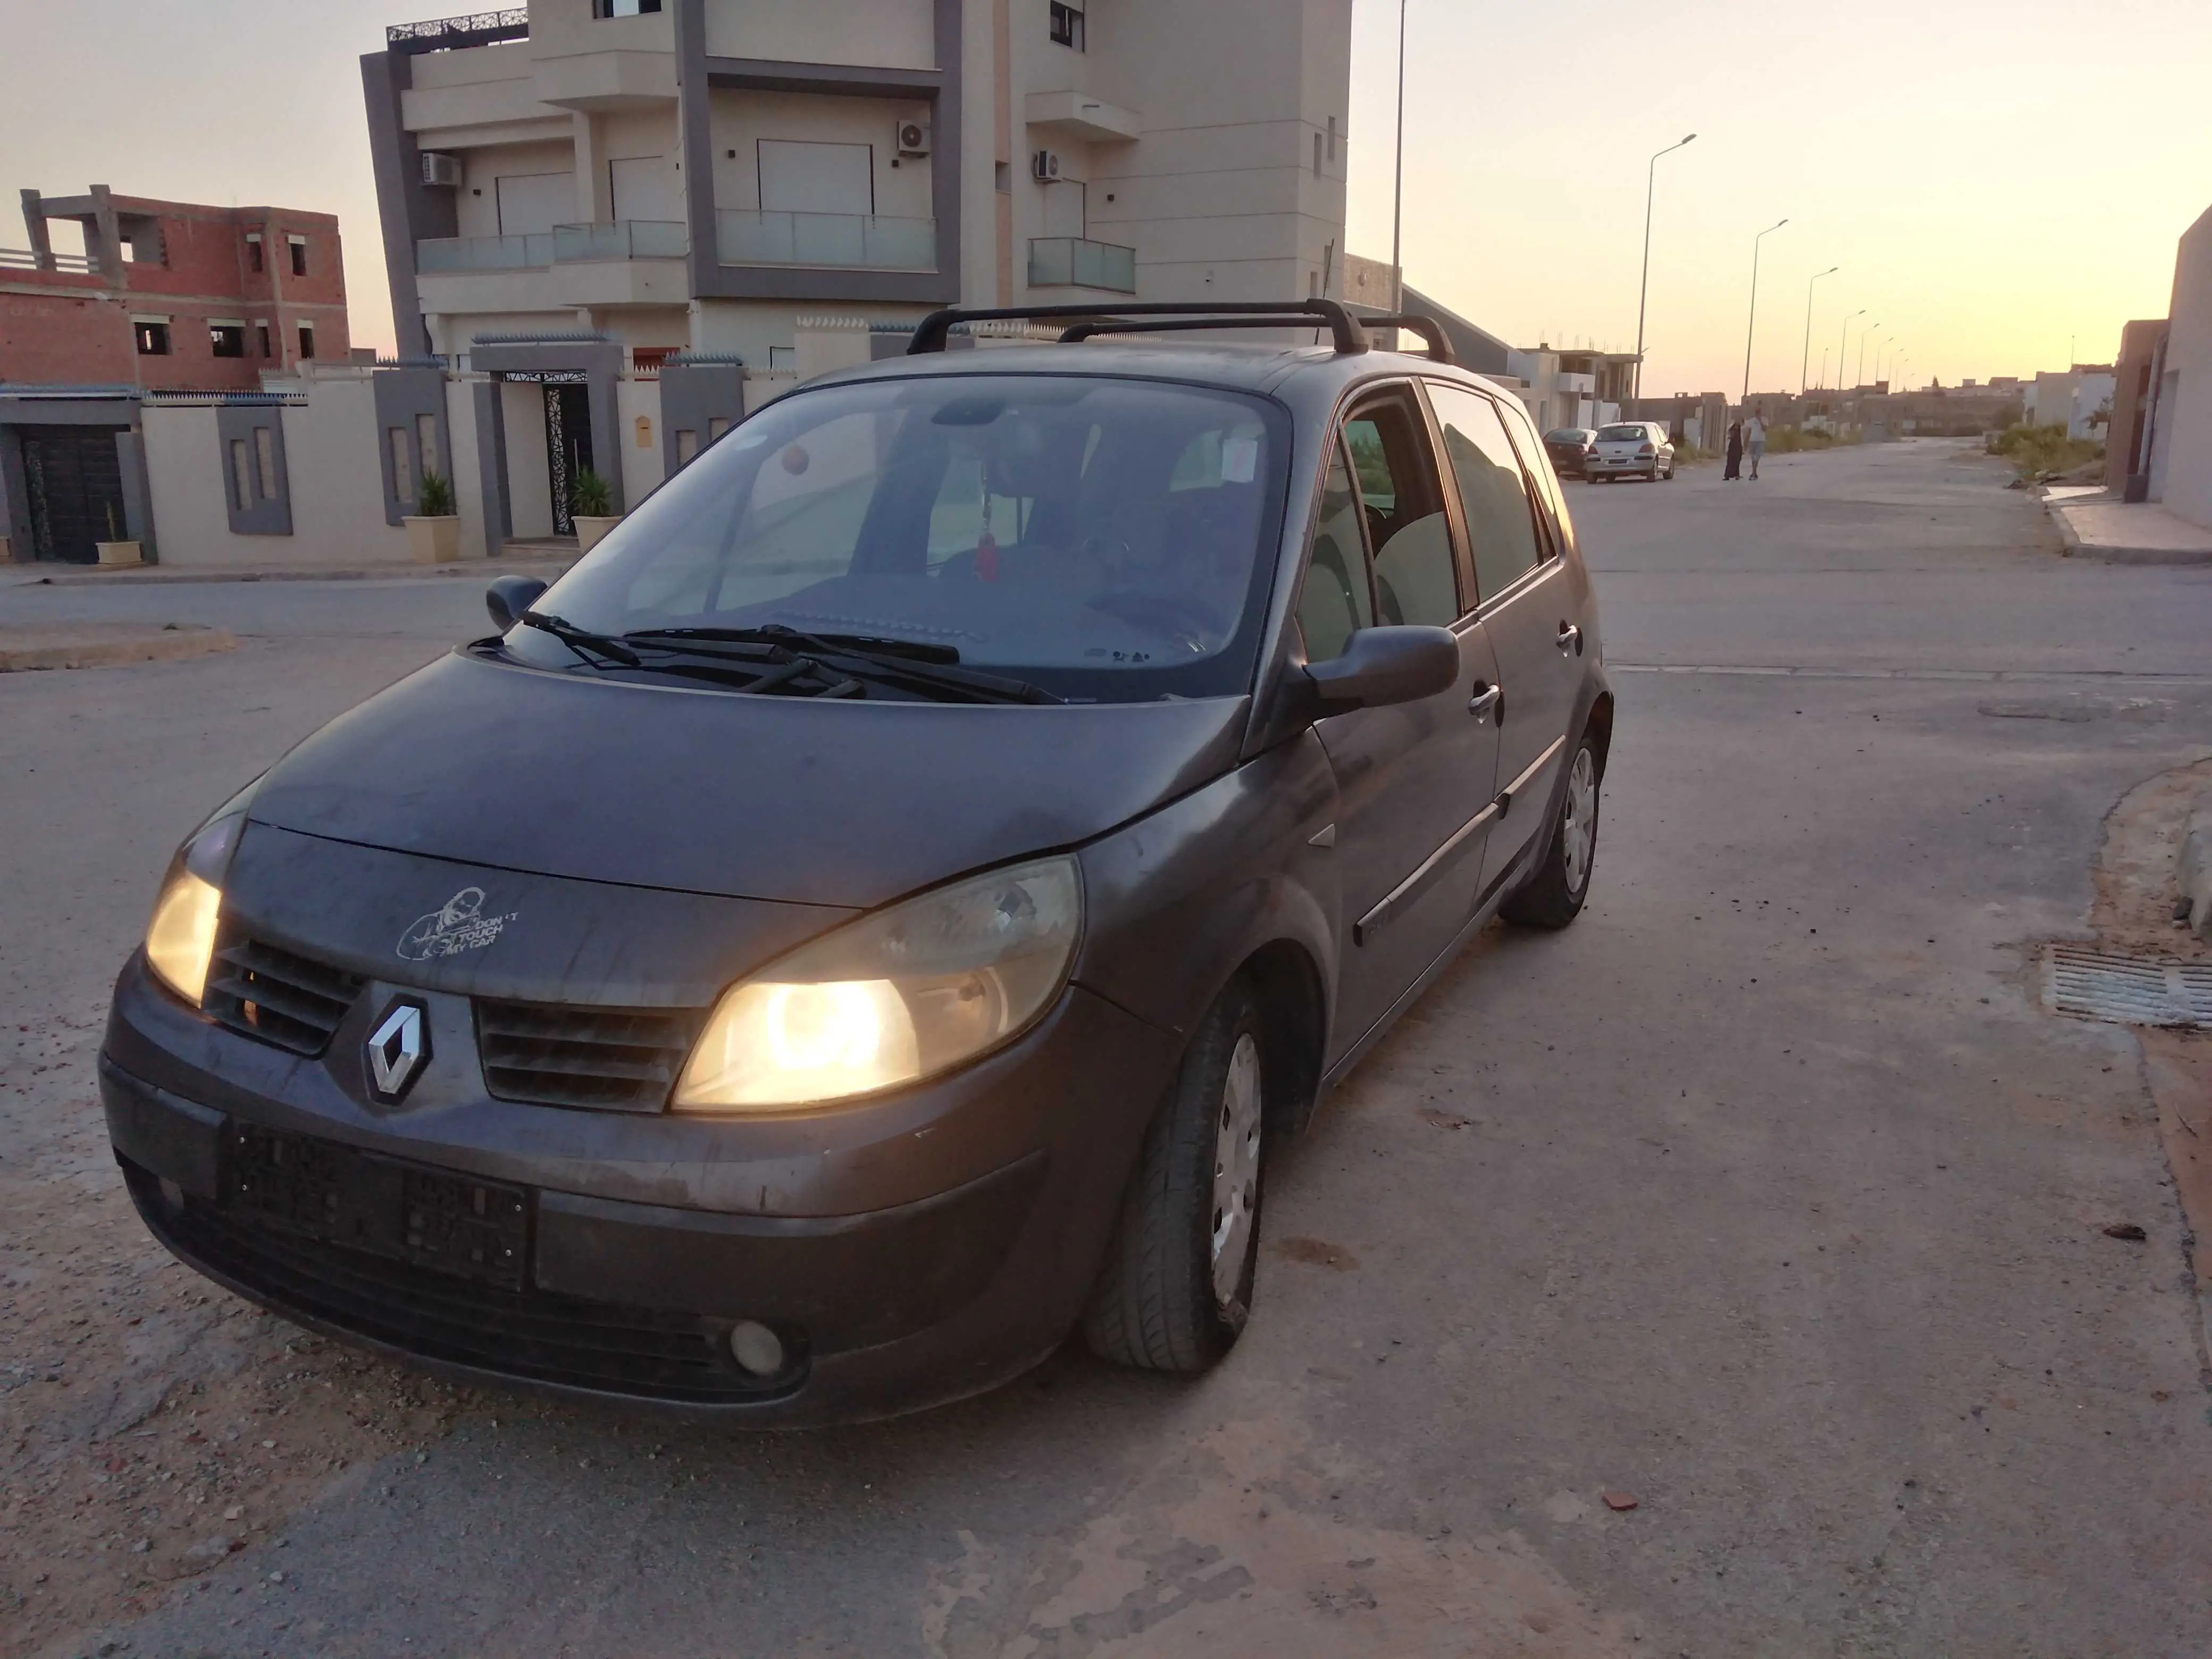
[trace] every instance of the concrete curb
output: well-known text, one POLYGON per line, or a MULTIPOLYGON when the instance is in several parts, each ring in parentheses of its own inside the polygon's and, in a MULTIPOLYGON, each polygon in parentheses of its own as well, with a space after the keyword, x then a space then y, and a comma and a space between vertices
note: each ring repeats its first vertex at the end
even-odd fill
POLYGON ((2212 943, 2212 791, 2198 796, 2187 821, 2177 863, 2177 874, 2180 894, 2191 900, 2190 927, 2198 939, 2212 943))
POLYGON ((211 583, 404 580, 473 577, 486 580, 504 574, 526 574, 552 578, 567 571, 576 560, 484 559, 453 564, 424 565, 412 562, 331 569, 252 569, 167 570, 155 567, 99 571, 88 568, 24 578, 17 585, 110 587, 211 583))
POLYGON ((2178 567, 2212 565, 2212 548, 2180 549, 2086 544, 2064 508, 2068 503, 2039 497, 2062 541, 2064 556, 2079 557, 2118 564, 2173 566, 2178 567))
POLYGON ((0 673, 128 665, 143 662, 180 660, 232 649, 237 641, 228 631, 198 625, 173 624, 164 627, 87 624, 0 629, 0 673))

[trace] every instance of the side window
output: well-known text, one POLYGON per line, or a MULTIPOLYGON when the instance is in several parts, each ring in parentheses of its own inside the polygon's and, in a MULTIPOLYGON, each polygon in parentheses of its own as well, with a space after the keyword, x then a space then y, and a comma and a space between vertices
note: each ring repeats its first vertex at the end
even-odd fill
POLYGON ((1544 556, 1532 513, 1528 485, 1498 411, 1486 398, 1457 386, 1431 384, 1431 395, 1463 506, 1478 586, 1485 598, 1501 592, 1539 563, 1544 556))
POLYGON ((1448 521, 1425 421, 1410 397, 1401 394, 1362 407, 1344 425, 1357 476, 1373 558, 1376 621, 1382 624, 1449 625, 1471 607, 1461 605, 1448 521))
MULTIPOLYGON (((1503 404, 1507 427, 1521 455, 1524 470, 1534 484, 1555 527, 1554 550, 1563 550, 1574 534, 1568 506, 1546 449, 1523 410, 1503 404)), ((1656 428, 1663 437, 1664 428, 1656 428)))
POLYGON ((1359 519, 1361 510, 1342 445, 1334 445, 1297 613, 1309 662, 1328 661, 1341 655, 1352 632, 1371 624, 1373 617, 1359 519))

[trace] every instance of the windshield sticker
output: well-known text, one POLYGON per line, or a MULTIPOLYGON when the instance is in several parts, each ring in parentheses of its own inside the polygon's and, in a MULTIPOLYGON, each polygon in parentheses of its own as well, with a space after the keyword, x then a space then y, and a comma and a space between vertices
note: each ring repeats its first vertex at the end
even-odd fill
POLYGON ((1223 441, 1221 447, 1221 465, 1224 482, 1244 483, 1252 482, 1255 475, 1259 448, 1258 438, 1250 436, 1231 436, 1223 441))
POLYGON ((487 915, 482 913, 486 894, 481 888, 468 887, 459 890, 439 909, 418 918, 401 936, 395 951, 401 959, 412 962, 427 962, 488 946, 497 939, 506 922, 514 919, 518 913, 487 915))

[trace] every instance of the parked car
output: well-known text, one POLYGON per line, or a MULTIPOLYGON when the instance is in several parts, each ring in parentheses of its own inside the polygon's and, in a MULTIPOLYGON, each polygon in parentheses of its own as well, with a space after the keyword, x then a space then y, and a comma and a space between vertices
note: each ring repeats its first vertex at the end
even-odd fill
POLYGON ((1588 475, 1593 482, 1624 476, 1642 476, 1652 481, 1674 477, 1674 448, 1665 428, 1655 422, 1638 422, 1610 424, 1598 429, 1588 466, 1588 475))
POLYGON ((674 477, 555 585, 504 575, 487 599, 496 625, 310 737, 186 838, 117 985, 98 1069, 112 1146, 145 1224, 186 1263, 301 1325, 463 1378, 789 1425, 881 1415, 974 1393, 1034 1364, 1079 1323, 1101 1355, 1170 1372, 1208 1365, 1246 1323, 1271 1156, 1493 913, 1540 928, 1571 924, 1588 892, 1613 715, 1591 586, 1556 478, 1516 398, 1449 362, 1376 350, 1341 306, 1279 307, 1334 343, 1291 348, 1083 344, 1097 318, 1022 353, 941 350, 952 321, 1070 315, 1064 309, 938 314, 904 357, 827 376, 757 410, 674 477))
POLYGON ((1588 461, 1593 451, 1596 433, 1593 428, 1565 428, 1547 432, 1542 438, 1545 450, 1556 471, 1562 477, 1583 477, 1587 476, 1588 461))

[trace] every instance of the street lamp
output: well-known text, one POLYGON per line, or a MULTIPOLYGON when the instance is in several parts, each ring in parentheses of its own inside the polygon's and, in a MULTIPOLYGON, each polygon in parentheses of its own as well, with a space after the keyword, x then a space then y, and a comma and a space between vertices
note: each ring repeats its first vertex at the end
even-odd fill
POLYGON ((1405 89, 1407 0, 1401 0, 1395 168, 1392 258, 1393 283, 1392 312, 1401 313, 1404 310, 1401 253, 1402 196, 1405 89))
POLYGON ((1634 398, 1640 401, 1641 379, 1648 288, 1649 257, 1654 193, 1656 190, 1656 163, 1657 159, 1692 142, 1698 135, 1692 132, 1676 143, 1654 155, 1650 159, 1647 171, 1647 214, 1644 247, 1643 267, 1639 289, 1639 310, 1637 354, 1633 372, 1634 398))
POLYGON ((1753 338, 1755 331, 1756 294, 1760 247, 1764 236, 1781 228, 1790 222, 1786 217, 1754 237, 1754 256, 1752 276, 1749 319, 1747 323, 1747 353, 1743 386, 1743 400, 1747 403, 1753 338))
POLYGON ((1808 295, 1804 349, 1801 362, 1801 398, 1807 390, 1807 373, 1809 364, 1809 341, 1813 305, 1814 285, 1825 276, 1833 274, 1839 270, 1839 265, 1814 275, 1808 282, 1808 295))
POLYGON ((1857 360, 1857 365, 1855 375, 1855 389, 1866 384, 1864 374, 1865 367, 1865 348, 1868 338, 1875 330, 1881 326, 1878 322, 1863 328, 1861 347, 1857 360))
POLYGON ((1850 322, 1866 313, 1863 307, 1846 317, 1844 320, 1837 356, 1837 367, 1838 380, 1838 391, 1841 391, 1841 377, 1842 365, 1846 357, 1847 338, 1850 322))

